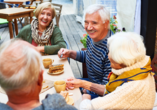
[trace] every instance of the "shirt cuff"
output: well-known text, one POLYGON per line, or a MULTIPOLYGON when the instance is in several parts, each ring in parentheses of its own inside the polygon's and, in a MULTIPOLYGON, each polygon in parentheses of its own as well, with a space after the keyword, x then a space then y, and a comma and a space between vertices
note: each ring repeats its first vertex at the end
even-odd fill
POLYGON ((75 60, 79 61, 81 56, 80 53, 80 51, 77 51, 76 58, 75 60))

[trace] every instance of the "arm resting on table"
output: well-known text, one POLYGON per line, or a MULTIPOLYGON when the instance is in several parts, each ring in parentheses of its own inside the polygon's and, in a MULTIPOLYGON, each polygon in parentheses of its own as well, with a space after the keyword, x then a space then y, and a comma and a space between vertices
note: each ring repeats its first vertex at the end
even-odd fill
POLYGON ((102 85, 94 83, 88 82, 90 81, 81 80, 81 87, 88 90, 92 91, 102 96, 104 95, 105 90, 106 90, 104 85, 102 85))

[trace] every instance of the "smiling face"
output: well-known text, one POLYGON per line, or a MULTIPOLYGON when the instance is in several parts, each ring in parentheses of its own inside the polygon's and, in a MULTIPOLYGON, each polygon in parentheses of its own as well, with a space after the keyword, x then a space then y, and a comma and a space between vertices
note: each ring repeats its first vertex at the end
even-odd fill
POLYGON ((47 25, 48 27, 52 19, 52 13, 53 15, 52 10, 51 8, 47 8, 45 9, 44 9, 40 12, 38 17, 39 25, 39 29, 46 29, 47 25))
POLYGON ((100 41, 101 40, 107 35, 108 31, 108 25, 109 21, 106 20, 104 24, 98 12, 94 12, 96 13, 90 14, 87 13, 85 17, 85 23, 84 27, 87 33, 89 34, 90 38, 91 38, 96 42, 100 41))

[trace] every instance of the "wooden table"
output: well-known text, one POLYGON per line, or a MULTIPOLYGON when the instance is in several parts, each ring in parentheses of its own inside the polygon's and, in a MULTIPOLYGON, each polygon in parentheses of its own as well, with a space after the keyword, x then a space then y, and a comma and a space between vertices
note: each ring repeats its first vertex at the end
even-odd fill
MULTIPOLYGON (((42 56, 42 59, 46 58, 50 58, 54 60, 54 63, 52 64, 64 64, 64 73, 57 75, 51 75, 47 74, 48 69, 45 69, 43 78, 45 79, 54 81, 59 80, 64 80, 70 77, 74 77, 74 75, 73 74, 70 66, 67 59, 59 59, 57 55, 52 55, 48 56, 42 56)), ((69 97, 73 98, 74 102, 74 106, 78 109, 79 109, 80 102, 82 101, 82 96, 80 92, 79 88, 75 88, 74 90, 69 90, 69 93, 74 93, 72 94, 74 95, 69 97)), ((44 98, 45 100, 45 96, 48 94, 52 94, 56 93, 55 89, 53 88, 55 87, 52 88, 48 90, 43 93, 40 94, 40 103, 44 98)), ((5 103, 8 101, 7 95, 0 93, 0 102, 5 103)))
POLYGON ((25 2, 30 1, 32 0, 4 0, 5 3, 15 4, 19 4, 18 8, 19 7, 21 7, 21 5, 25 2))
POLYGON ((3 18, 8 20, 9 22, 9 26, 10 38, 13 38, 13 31, 11 21, 12 23, 12 19, 14 19, 15 28, 16 34, 17 35, 18 35, 18 31, 17 20, 15 19, 22 17, 30 17, 30 23, 31 23, 33 15, 33 13, 34 9, 30 9, 16 8, 8 8, 4 9, 0 9, 0 18, 3 18))
MULTIPOLYGON (((60 80, 64 80, 70 77, 74 77, 74 76, 68 61, 67 59, 61 59, 57 57, 59 56, 55 55, 52 55, 48 56, 42 56, 43 60, 45 58, 50 58, 54 60, 53 64, 64 64, 64 72, 63 74, 55 75, 51 75, 47 74, 48 69, 45 69, 44 74, 44 79, 53 80, 53 81, 60 80)), ((79 108, 80 103, 82 100, 82 96, 80 91, 79 88, 75 88, 74 90, 69 90, 69 93, 73 93, 73 96, 69 96, 72 97, 74 100, 74 105, 78 110, 79 108)), ((51 93, 49 94, 56 93, 55 89, 53 88, 45 92, 40 95, 40 100, 44 99, 46 95, 46 94, 51 93)))

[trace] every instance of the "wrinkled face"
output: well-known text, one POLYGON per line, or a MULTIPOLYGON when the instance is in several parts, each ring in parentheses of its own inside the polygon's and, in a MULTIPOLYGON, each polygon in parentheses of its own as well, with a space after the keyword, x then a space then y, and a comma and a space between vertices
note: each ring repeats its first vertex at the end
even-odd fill
POLYGON ((96 13, 90 14, 87 13, 85 17, 85 23, 84 27, 87 33, 89 34, 90 38, 91 38, 96 42, 97 42, 103 39, 106 35, 108 31, 108 25, 109 21, 105 21, 105 22, 104 24, 98 12, 94 12, 96 13))
POLYGON ((127 67, 122 64, 119 64, 114 61, 110 56, 110 54, 108 54, 108 58, 109 58, 111 64, 111 68, 112 68, 117 70, 125 67, 127 67))
POLYGON ((39 25, 40 28, 46 29, 46 28, 50 23, 52 19, 52 13, 53 15, 52 10, 51 8, 47 8, 45 9, 44 9, 40 12, 38 17, 39 25))

